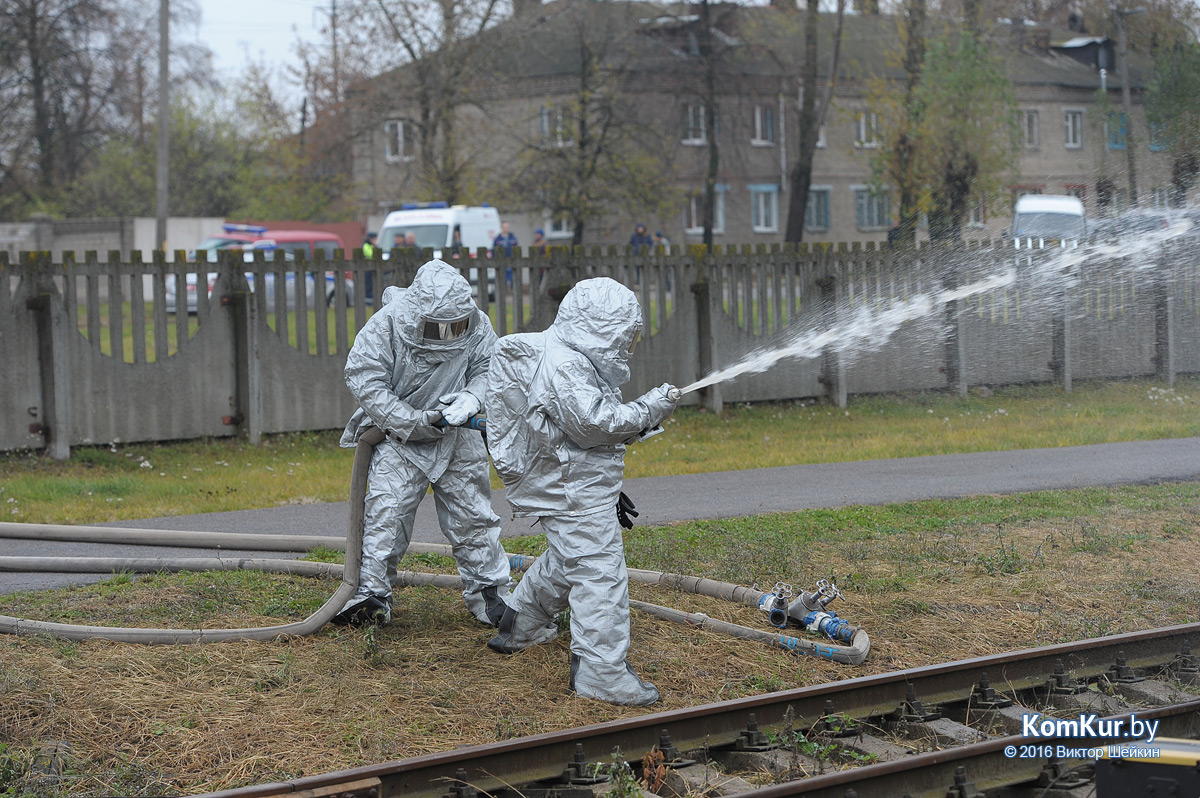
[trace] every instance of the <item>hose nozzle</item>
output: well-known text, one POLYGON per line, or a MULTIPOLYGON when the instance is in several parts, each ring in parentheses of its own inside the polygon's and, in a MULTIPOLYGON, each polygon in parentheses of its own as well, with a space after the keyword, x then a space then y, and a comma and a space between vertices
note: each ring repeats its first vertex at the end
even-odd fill
POLYGON ((670 401, 674 402, 678 402, 682 395, 682 390, 676 387, 670 387, 667 392, 667 397, 670 401))

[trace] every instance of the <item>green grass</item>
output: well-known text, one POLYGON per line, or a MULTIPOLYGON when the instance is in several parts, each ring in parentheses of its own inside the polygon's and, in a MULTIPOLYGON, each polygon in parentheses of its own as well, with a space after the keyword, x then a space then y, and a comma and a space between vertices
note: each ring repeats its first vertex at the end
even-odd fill
MULTIPOLYGON (((822 403, 794 402, 728 406, 721 416, 683 407, 667 422, 667 432, 628 449, 626 477, 637 477, 736 470, 786 465, 1200 436, 1200 380, 1187 377, 1170 390, 1148 381, 1085 383, 1068 395, 1053 386, 1014 387, 963 399, 943 393, 856 398, 845 410, 822 403)), ((270 436, 258 447, 236 438, 75 448, 70 462, 54 462, 36 452, 0 454, 0 520, 74 524, 346 500, 353 452, 338 447, 339 431, 270 436)))

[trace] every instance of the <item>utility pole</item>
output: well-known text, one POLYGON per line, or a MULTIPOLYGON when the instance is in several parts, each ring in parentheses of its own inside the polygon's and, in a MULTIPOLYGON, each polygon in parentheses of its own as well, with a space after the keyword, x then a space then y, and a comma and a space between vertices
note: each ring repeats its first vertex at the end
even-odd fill
POLYGON ((330 21, 331 41, 332 76, 333 82, 332 93, 334 105, 340 104, 340 71, 337 29, 338 22, 337 11, 337 0, 330 0, 330 7, 328 11, 318 5, 313 10, 328 13, 330 21))
POLYGON ((156 235, 155 248, 165 251, 167 234, 169 163, 169 16, 169 0, 160 0, 159 32, 160 36, 159 49, 158 122, 156 184, 156 235))
POLYGON ((1126 16, 1145 13, 1144 7, 1129 10, 1122 8, 1115 9, 1118 36, 1118 65, 1122 86, 1122 98, 1124 118, 1124 141, 1127 164, 1128 188, 1128 203, 1130 208, 1137 207, 1139 203, 1136 176, 1132 111, 1127 56, 1127 41, 1124 20, 1126 16))

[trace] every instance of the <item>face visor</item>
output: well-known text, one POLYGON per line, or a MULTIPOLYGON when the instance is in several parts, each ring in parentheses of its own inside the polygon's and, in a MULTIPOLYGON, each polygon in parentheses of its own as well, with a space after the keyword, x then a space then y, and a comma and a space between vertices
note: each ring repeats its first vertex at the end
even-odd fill
POLYGON ((629 355, 632 355, 637 344, 640 340, 642 334, 639 328, 635 333, 628 346, 627 351, 629 355))
POLYGON ((462 319, 453 321, 446 321, 422 318, 423 340, 433 342, 447 342, 456 340, 469 333, 472 315, 462 319))

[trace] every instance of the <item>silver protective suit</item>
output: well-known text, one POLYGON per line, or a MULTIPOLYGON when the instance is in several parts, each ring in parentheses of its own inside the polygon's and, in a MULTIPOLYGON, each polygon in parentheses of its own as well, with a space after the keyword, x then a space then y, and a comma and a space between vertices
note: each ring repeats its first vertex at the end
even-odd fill
POLYGON ((464 601, 474 616, 487 624, 484 590, 504 597, 510 583, 509 563, 499 542, 500 520, 492 509, 489 465, 483 440, 476 430, 431 425, 448 395, 470 393, 476 406, 483 400, 489 361, 496 338, 489 320, 473 303, 469 285, 456 268, 436 259, 420 267, 409 289, 387 288, 382 306, 360 330, 345 363, 346 383, 359 405, 341 437, 341 446, 354 447, 364 430, 373 425, 386 431, 388 437, 376 446, 370 462, 359 590, 346 608, 370 596, 385 600, 390 612, 392 587, 399 561, 410 541, 417 507, 431 483, 441 530, 450 542, 464 586, 464 601), (468 331, 451 340, 429 339, 429 334, 445 333, 455 320, 468 331))
POLYGON ((623 482, 625 442, 663 421, 675 408, 665 385, 623 404, 618 388, 630 378, 628 360, 641 329, 641 310, 632 291, 609 278, 580 281, 564 298, 554 322, 546 332, 509 335, 498 341, 492 360, 485 406, 488 419, 488 447, 515 515, 539 517, 550 549, 535 562, 511 595, 501 632, 488 646, 508 653, 555 637, 554 615, 570 606, 572 689, 579 694, 621 704, 647 705, 658 699, 658 690, 638 678, 626 661, 629 645, 628 579, 616 506, 623 482))

